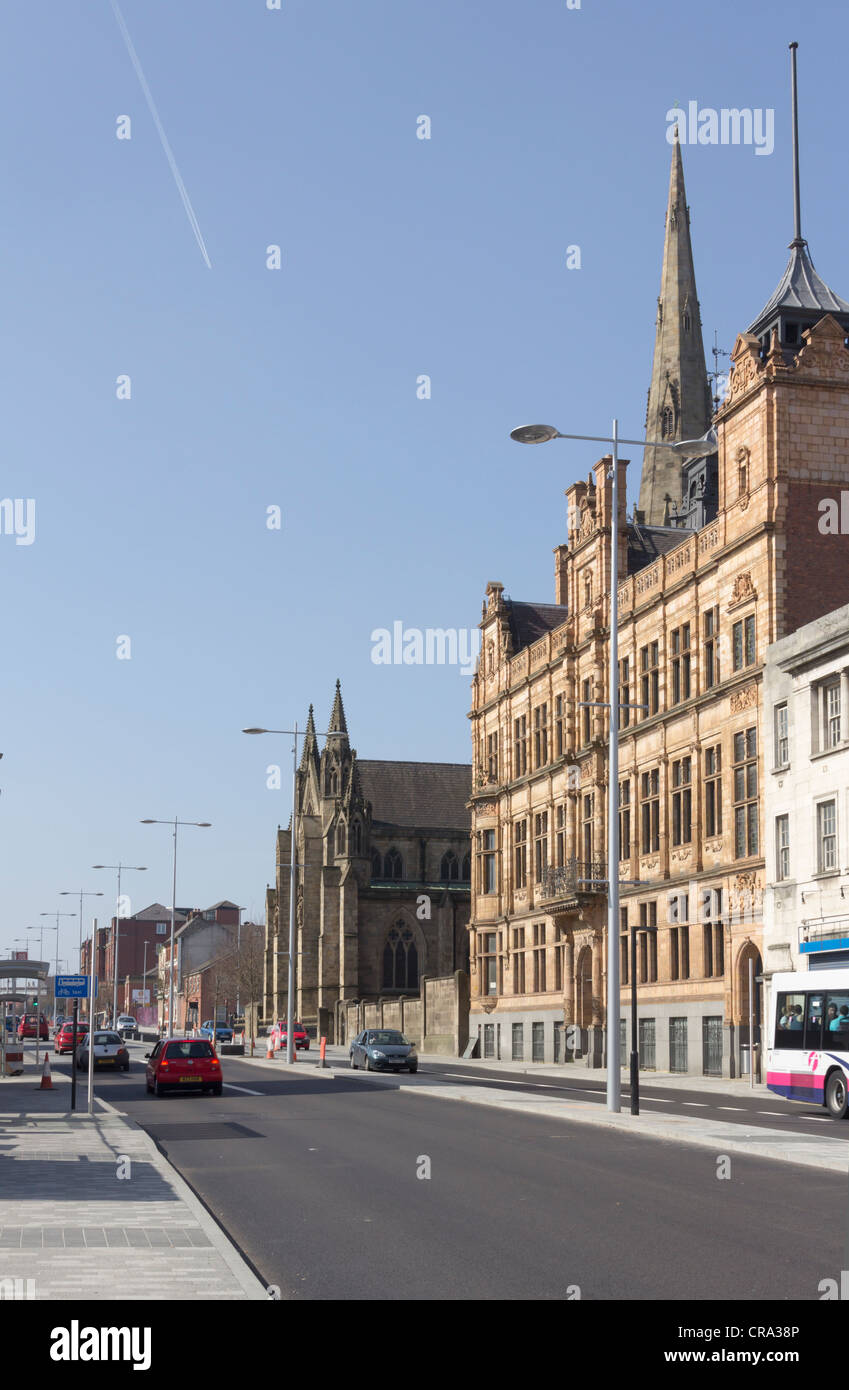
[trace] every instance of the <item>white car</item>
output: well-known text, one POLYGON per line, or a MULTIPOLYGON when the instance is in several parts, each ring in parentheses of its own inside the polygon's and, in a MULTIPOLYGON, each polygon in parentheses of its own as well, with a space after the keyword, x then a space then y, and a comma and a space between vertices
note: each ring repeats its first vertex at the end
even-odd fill
MULTIPOLYGON (((115 1031, 95 1031, 92 1036, 94 1069, 101 1068, 128 1071, 130 1063, 129 1053, 124 1044, 124 1040, 115 1031)), ((89 1039, 87 1035, 79 1044, 77 1055, 77 1067, 81 1070, 87 1069, 89 1064, 89 1054, 88 1049, 89 1039)))
POLYGON ((132 1016, 128 1015, 120 1015, 115 1026, 115 1030, 124 1038, 128 1037, 132 1039, 136 1037, 138 1033, 138 1027, 136 1019, 132 1016))

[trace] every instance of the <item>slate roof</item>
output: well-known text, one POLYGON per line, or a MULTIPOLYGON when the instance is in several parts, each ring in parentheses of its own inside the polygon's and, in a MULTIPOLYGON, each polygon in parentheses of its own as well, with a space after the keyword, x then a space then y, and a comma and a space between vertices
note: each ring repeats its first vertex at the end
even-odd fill
POLYGON ((394 826, 469 830, 470 814, 466 805, 472 792, 472 772, 470 764, 403 762, 364 760, 357 758, 357 768, 364 798, 372 803, 372 823, 390 824, 394 826))
POLYGON ((749 329, 749 333, 758 334, 779 310, 797 310, 836 314, 841 317, 849 314, 849 304, 831 291, 815 270, 806 244, 792 246, 790 259, 780 282, 773 295, 749 329))
POLYGON ((505 598, 505 605, 509 611, 509 620, 516 654, 536 641, 546 633, 564 623, 568 616, 568 609, 566 605, 518 602, 505 598))
POLYGON ((629 575, 636 573, 654 561, 661 555, 681 544, 692 532, 685 528, 642 525, 637 527, 632 523, 628 523, 628 541, 627 564, 629 575))
MULTIPOLYGON (((144 921, 170 921, 170 908, 158 903, 156 903, 134 914, 127 920, 144 921)), ((175 923, 185 919, 186 913, 177 908, 175 915, 175 923)))

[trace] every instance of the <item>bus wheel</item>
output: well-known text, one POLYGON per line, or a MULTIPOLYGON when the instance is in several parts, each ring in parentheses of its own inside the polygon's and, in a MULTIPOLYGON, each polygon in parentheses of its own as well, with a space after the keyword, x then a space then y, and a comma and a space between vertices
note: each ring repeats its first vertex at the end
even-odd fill
POLYGON ((846 1116, 849 1105, 849 1096, 847 1096, 847 1084, 845 1074, 841 1071, 833 1071, 827 1079, 825 1095, 825 1104, 831 1116, 836 1119, 841 1119, 846 1116))

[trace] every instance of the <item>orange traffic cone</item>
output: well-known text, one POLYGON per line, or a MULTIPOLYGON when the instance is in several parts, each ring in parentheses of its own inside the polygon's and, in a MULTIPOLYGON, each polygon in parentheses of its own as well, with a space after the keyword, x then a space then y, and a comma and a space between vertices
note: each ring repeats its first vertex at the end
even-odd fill
POLYGON ((267 1045, 267 1050, 266 1059, 273 1060, 274 1056, 274 1046, 271 1037, 269 1037, 267 1045))
POLYGON ((49 1054, 45 1053, 44 1065, 39 1090, 48 1090, 53 1089, 52 1079, 49 1058, 49 1054))

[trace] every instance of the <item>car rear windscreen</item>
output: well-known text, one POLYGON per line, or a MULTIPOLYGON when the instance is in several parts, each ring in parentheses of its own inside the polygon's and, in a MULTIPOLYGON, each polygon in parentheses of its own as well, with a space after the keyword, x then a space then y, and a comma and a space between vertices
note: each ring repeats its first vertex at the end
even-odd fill
POLYGON ((169 1058, 207 1058, 215 1055, 210 1042, 199 1040, 170 1041, 164 1050, 164 1055, 169 1058))

